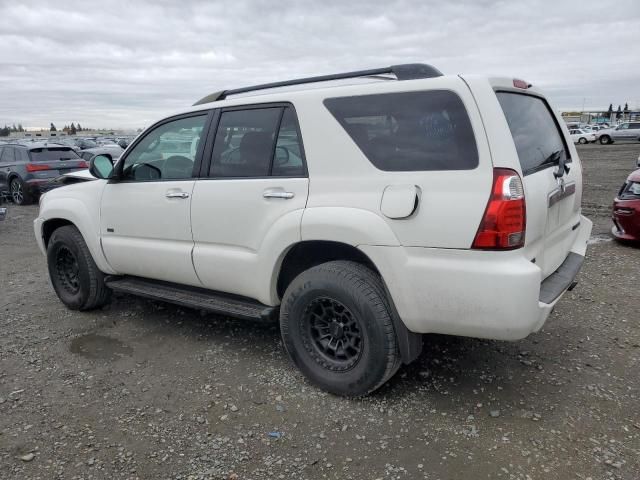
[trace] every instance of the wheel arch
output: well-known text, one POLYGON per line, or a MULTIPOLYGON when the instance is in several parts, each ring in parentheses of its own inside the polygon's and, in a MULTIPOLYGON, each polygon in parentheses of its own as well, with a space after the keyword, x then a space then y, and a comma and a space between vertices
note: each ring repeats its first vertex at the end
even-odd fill
POLYGON ((400 352, 403 363, 408 364, 417 358, 422 350, 422 335, 408 330, 398 313, 392 297, 383 277, 374 262, 364 252, 353 245, 339 241, 319 240, 305 240, 291 246, 284 252, 276 270, 275 281, 275 286, 278 299, 282 299, 288 285, 302 272, 320 264, 336 260, 350 260, 361 264, 369 268, 380 276, 389 305, 400 352))

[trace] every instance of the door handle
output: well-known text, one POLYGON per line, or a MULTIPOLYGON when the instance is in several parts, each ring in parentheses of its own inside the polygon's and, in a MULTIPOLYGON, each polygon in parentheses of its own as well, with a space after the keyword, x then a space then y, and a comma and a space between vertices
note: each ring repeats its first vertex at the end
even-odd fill
POLYGON ((176 198, 185 199, 189 197, 189 193, 185 192, 170 192, 172 191, 165 193, 165 197, 170 199, 172 198, 176 198))
POLYGON ((266 198, 292 199, 296 195, 292 192, 290 192, 279 190, 268 190, 263 193, 263 197, 266 198))

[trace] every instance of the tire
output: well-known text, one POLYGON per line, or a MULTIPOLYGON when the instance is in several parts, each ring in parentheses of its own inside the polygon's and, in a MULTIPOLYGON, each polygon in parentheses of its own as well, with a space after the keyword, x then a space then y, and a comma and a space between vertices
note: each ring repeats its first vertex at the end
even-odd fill
POLYGON ((69 308, 73 310, 88 310, 100 307, 109 302, 111 291, 104 283, 104 275, 97 267, 81 234, 75 226, 64 226, 55 230, 51 236, 47 249, 47 259, 49 274, 54 289, 60 300, 69 308))
POLYGON ((298 275, 285 291, 280 312, 280 324, 283 343, 292 361, 313 384, 334 394, 351 397, 367 395, 380 387, 395 374, 401 363, 390 306, 386 297, 381 278, 367 267, 352 261, 332 261, 311 268, 298 275), (332 350, 331 344, 335 339, 335 346, 332 350))
POLYGON ((19 205, 26 205, 32 203, 33 198, 26 187, 25 183, 18 177, 14 177, 11 181, 9 187, 10 193, 14 204, 19 205))
POLYGON ((613 143, 610 136, 608 135, 602 135, 599 140, 602 145, 606 145, 612 143, 613 143))
POLYGON ((579 139, 579 143, 581 144, 585 144, 587 143, 587 139, 583 137, 580 137, 579 139))

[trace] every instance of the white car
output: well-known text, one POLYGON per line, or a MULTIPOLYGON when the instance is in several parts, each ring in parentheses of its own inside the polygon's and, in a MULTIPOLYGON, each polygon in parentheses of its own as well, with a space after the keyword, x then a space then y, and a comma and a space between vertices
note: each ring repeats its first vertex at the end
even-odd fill
POLYGON ((130 145, 113 168, 109 159, 98 155, 89 162, 94 180, 65 186, 44 194, 34 226, 36 239, 47 259, 50 278, 60 300, 71 309, 89 310, 107 303, 112 289, 242 318, 279 319, 283 342, 291 358, 312 383, 338 395, 363 396, 384 384, 402 364, 411 362, 421 353, 424 332, 517 341, 540 329, 566 290, 573 288, 593 224, 581 214, 582 167, 568 131, 540 90, 519 79, 466 75, 444 76, 432 66, 412 64, 269 84, 215 93, 149 127, 130 145))
POLYGON ((586 144, 590 142, 595 142, 597 138, 595 133, 581 129, 572 129, 568 131, 574 144, 575 143, 586 144))

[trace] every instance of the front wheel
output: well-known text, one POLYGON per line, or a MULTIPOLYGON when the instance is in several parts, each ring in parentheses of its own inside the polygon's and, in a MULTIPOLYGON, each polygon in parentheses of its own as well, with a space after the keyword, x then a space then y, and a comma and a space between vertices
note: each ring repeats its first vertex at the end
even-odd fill
POLYGON ((602 145, 606 145, 612 143, 611 137, 608 135, 602 135, 599 140, 602 145))
POLYGON ((63 226, 54 231, 50 238, 47 250, 47 258, 49 275, 55 291, 62 302, 69 308, 73 310, 88 310, 102 306, 109 301, 111 290, 104 284, 104 275, 97 267, 82 236, 75 226, 63 226))
POLYGON ((281 333, 286 350, 294 363, 312 383, 332 393, 352 397, 365 395, 377 389, 395 374, 401 363, 389 305, 380 276, 361 264, 349 261, 333 261, 319 265, 301 273, 288 287, 283 298, 280 314, 281 333))
POLYGON ((585 144, 587 143, 587 139, 583 137, 579 138, 579 143, 581 144, 585 144))

